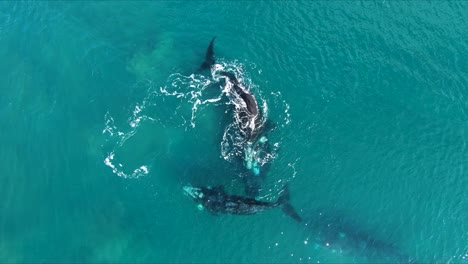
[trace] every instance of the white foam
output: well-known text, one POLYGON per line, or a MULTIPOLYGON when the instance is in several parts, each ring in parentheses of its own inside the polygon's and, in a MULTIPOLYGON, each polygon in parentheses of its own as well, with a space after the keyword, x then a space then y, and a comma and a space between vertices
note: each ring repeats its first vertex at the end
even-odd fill
POLYGON ((127 178, 138 178, 145 175, 149 174, 150 170, 147 165, 143 165, 136 169, 130 174, 131 173, 125 173, 123 169, 123 164, 119 163, 118 165, 118 169, 112 162, 115 156, 115 153, 111 152, 104 160, 104 164, 112 169, 112 172, 120 177, 127 178))
MULTIPOLYGON (((147 165, 142 165, 136 168, 126 168, 126 161, 120 161, 120 166, 113 165, 118 158, 115 153, 132 137, 136 134, 140 125, 146 121, 159 121, 159 119, 148 114, 147 108, 156 105, 157 100, 164 102, 169 98, 178 105, 174 109, 172 116, 167 117, 170 121, 180 122, 179 126, 188 129, 195 129, 197 122, 197 114, 207 106, 219 103, 225 96, 229 98, 227 104, 235 109, 246 108, 245 102, 233 90, 233 84, 220 74, 223 70, 234 73, 246 91, 256 91, 255 96, 261 106, 261 110, 265 120, 267 119, 270 111, 269 105, 261 94, 261 90, 246 73, 244 64, 237 61, 226 61, 219 58, 211 71, 211 76, 205 76, 198 74, 192 74, 188 76, 177 73, 170 75, 164 85, 154 87, 152 82, 146 83, 149 87, 146 97, 140 102, 135 104, 130 112, 130 116, 127 120, 128 127, 117 127, 111 115, 106 112, 105 119, 105 127, 102 132, 113 147, 106 152, 110 153, 103 162, 118 176, 127 178, 138 177, 149 174, 150 170, 147 165), (213 83, 224 83, 219 92, 213 97, 213 83), (206 94, 207 88, 211 91, 206 94)), ((232 122, 225 127, 221 144, 221 155, 225 160, 232 161, 237 157, 244 157, 245 137, 242 130, 246 128, 255 129, 255 124, 253 118, 247 123, 243 123, 238 116, 232 112, 229 106, 225 111, 232 114, 232 122)), ((284 101, 280 92, 275 92, 273 97, 273 101, 269 102, 274 109, 283 108, 282 114, 279 119, 276 117, 272 119, 282 127, 286 125, 291 121, 288 104, 284 101)), ((256 153, 251 161, 263 165, 275 159, 279 146, 279 142, 275 142, 273 150, 268 153, 262 153, 261 157, 256 153)), ((250 69, 256 69, 255 64, 248 64, 250 69)), ((161 122, 162 127, 166 126, 168 122, 161 122)), ((149 163, 153 161, 144 161, 149 163)))

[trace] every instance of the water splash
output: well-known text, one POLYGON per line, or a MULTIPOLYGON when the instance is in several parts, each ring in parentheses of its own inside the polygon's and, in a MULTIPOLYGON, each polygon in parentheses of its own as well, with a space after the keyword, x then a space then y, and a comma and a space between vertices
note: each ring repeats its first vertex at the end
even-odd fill
POLYGON ((104 160, 104 164, 112 169, 112 172, 120 177, 127 178, 138 178, 147 175, 150 171, 151 166, 143 164, 138 167, 138 168, 127 170, 122 163, 115 159, 115 155, 116 151, 120 149, 125 143, 129 139, 135 135, 140 124, 142 120, 153 120, 152 118, 144 116, 140 116, 139 114, 142 108, 140 106, 136 106, 133 112, 133 116, 128 121, 130 129, 125 132, 120 130, 115 124, 114 118, 113 118, 108 111, 105 116, 105 127, 102 132, 103 134, 107 136, 107 141, 112 141, 113 145, 112 150, 109 152, 104 160))
MULTIPOLYGON (((150 174, 152 160, 147 160, 137 166, 126 166, 127 163, 119 159, 118 151, 127 143, 129 139, 136 135, 141 124, 147 122, 156 122, 164 128, 182 128, 186 130, 196 129, 198 113, 202 112, 205 107, 212 105, 226 105, 226 113, 232 116, 231 121, 225 125, 220 144, 220 156, 225 160, 232 162, 239 159, 244 159, 246 144, 245 138, 238 126, 241 122, 235 114, 236 107, 245 107, 245 102, 238 97, 234 95, 233 85, 225 79, 221 72, 226 71, 234 73, 242 84, 255 95, 260 106, 265 121, 270 113, 270 106, 267 102, 263 93, 247 73, 245 65, 237 61, 226 61, 221 59, 212 68, 209 76, 198 74, 184 75, 180 73, 175 73, 168 76, 164 85, 158 86, 148 79, 136 85, 142 85, 146 90, 143 100, 134 104, 130 109, 126 124, 117 126, 111 113, 106 113, 103 134, 107 137, 106 141, 111 146, 104 160, 104 164, 120 177, 129 178, 136 178, 150 174)), ((292 121, 289 112, 289 106, 279 92, 271 92, 272 98, 271 105, 276 112, 280 112, 279 119, 275 118, 278 127, 284 128, 292 121)), ((273 161, 276 157, 282 140, 280 136, 279 140, 272 141, 268 138, 272 148, 267 151, 252 151, 253 162, 262 166, 273 161)), ((249 65, 256 69, 256 65, 249 65)))

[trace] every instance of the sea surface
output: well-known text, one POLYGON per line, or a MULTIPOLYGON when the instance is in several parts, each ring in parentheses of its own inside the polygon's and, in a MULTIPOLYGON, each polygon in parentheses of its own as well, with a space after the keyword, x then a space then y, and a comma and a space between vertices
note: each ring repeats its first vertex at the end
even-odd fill
POLYGON ((17 1, 0 2, 0 262, 147 263, 159 262, 210 263, 314 263, 407 262, 468 263, 468 1, 409 1, 380 0, 376 1, 17 1), (261 104, 262 110, 276 125, 267 137, 274 147, 274 154, 258 200, 275 202, 284 185, 289 185, 292 205, 305 221, 299 224, 278 209, 251 216, 217 215, 197 209, 197 204, 181 190, 184 185, 214 186, 223 185, 229 194, 244 195, 243 182, 235 170, 234 149, 225 142, 226 124, 233 114, 211 73, 195 74, 214 35, 217 65, 236 70, 261 104))

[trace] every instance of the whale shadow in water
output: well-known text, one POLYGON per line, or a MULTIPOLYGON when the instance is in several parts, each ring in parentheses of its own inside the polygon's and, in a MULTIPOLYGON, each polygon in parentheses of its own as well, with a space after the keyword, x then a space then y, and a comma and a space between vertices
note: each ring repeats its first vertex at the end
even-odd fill
POLYGON ((324 209, 320 209, 309 213, 304 217, 304 230, 309 233, 315 248, 327 248, 333 252, 349 256, 355 257, 364 261, 374 263, 417 263, 414 259, 406 254, 393 243, 380 239, 375 235, 353 222, 343 214, 324 209))

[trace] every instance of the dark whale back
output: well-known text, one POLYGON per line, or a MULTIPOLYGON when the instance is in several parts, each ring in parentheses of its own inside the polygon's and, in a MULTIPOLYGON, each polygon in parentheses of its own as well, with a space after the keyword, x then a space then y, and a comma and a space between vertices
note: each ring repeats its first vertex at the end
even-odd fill
POLYGON ((240 84, 235 75, 234 73, 228 72, 222 71, 224 72, 220 72, 220 75, 223 76, 228 77, 229 81, 233 84, 233 87, 235 91, 242 99, 245 103, 247 107, 249 114, 253 115, 257 115, 258 113, 258 107, 257 102, 254 96, 251 94, 243 90, 240 86, 240 84))
POLYGON ((252 115, 257 115, 258 113, 258 107, 257 103, 255 99, 252 95, 248 93, 242 92, 240 95, 244 102, 246 103, 248 112, 252 115))

